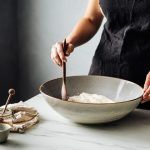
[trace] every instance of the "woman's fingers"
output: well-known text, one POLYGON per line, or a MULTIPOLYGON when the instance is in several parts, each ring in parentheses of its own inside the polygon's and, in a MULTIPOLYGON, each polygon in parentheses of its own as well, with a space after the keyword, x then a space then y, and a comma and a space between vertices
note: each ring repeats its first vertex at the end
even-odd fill
POLYGON ((150 95, 150 85, 144 93, 143 96, 144 101, 145 100, 150 100, 150 99, 148 99, 150 95))
POLYGON ((63 48, 63 43, 59 42, 60 43, 56 43, 57 53, 58 54, 60 59, 62 60, 60 61, 66 62, 67 60, 64 53, 63 48))
POLYGON ((142 101, 143 103, 147 101, 150 101, 150 72, 149 72, 146 77, 146 80, 144 85, 144 89, 143 100, 142 101))
POLYGON ((57 47, 53 46, 51 52, 51 58, 54 63, 60 66, 62 65, 62 62, 59 56, 57 51, 57 47))
POLYGON ((67 62, 66 56, 69 56, 72 51, 74 50, 74 46, 72 44, 68 43, 67 44, 67 50, 65 55, 64 53, 63 46, 63 42, 60 42, 56 43, 53 47, 52 45, 51 54, 51 58, 54 63, 60 66, 62 66, 62 62, 67 62))
POLYGON ((150 85, 150 72, 149 72, 146 77, 146 80, 144 86, 144 92, 147 90, 150 85))

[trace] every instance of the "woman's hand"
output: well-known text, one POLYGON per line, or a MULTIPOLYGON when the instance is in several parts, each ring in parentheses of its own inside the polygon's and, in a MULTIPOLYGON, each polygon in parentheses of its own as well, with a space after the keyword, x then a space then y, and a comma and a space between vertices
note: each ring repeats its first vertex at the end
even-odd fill
POLYGON ((149 72, 146 77, 146 82, 145 80, 144 88, 143 101, 142 102, 150 101, 150 72, 149 72))
POLYGON ((57 42, 56 44, 52 46, 51 51, 51 58, 54 63, 60 66, 62 66, 62 62, 67 62, 67 60, 66 56, 69 56, 72 51, 73 53, 74 48, 73 44, 67 43, 67 49, 66 54, 64 54, 63 47, 63 42, 57 42))

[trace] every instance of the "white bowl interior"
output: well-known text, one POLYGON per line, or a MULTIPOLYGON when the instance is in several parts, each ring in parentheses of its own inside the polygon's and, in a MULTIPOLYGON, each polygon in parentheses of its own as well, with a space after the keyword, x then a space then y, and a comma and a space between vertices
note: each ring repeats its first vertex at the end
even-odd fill
MULTIPOLYGON (((131 100, 136 99, 142 96, 143 92, 142 88, 138 85, 129 81, 124 80, 115 78, 100 76, 73 76, 71 77, 67 77, 67 88, 68 94, 69 96, 78 95, 83 92, 85 92, 93 94, 98 94, 103 95, 115 101, 116 102, 120 102, 127 101, 131 100)), ((59 79, 55 79, 47 82, 41 86, 41 91, 50 96, 53 97, 60 99, 61 99, 61 90, 62 80, 60 77, 59 79)))

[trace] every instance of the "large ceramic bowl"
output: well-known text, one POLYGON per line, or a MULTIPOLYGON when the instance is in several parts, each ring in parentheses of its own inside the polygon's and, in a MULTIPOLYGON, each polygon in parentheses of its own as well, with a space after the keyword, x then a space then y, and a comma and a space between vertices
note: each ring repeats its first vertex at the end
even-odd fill
POLYGON ((61 100, 61 93, 62 79, 60 78, 49 81, 45 83, 40 86, 40 91, 51 107, 57 112, 63 116, 73 121, 73 122, 89 124, 100 123, 105 123, 117 120, 125 116, 135 109, 140 102, 143 92, 142 88, 138 85, 134 83, 124 80, 115 78, 100 76, 69 76, 71 77, 67 77, 67 85, 68 95, 70 96, 77 95, 83 92, 94 94, 98 94, 103 95, 115 101, 115 103, 104 103, 102 104, 86 103, 70 102, 61 100))

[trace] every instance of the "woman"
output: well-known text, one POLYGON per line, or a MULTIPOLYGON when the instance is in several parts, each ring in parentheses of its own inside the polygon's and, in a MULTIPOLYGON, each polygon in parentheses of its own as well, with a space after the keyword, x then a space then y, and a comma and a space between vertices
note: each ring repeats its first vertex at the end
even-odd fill
POLYGON ((68 48, 65 56, 63 52, 63 42, 59 42, 54 45, 51 50, 51 58, 55 64, 62 65, 62 61, 67 61, 66 56, 69 56, 71 52, 73 52, 74 48, 81 45, 85 43, 93 37, 98 30, 102 22, 104 15, 107 19, 107 22, 105 23, 104 28, 101 39, 94 56, 93 59, 89 74, 94 75, 102 75, 116 77, 126 79, 134 82, 142 86, 144 85, 143 103, 150 100, 150 37, 150 0, 144 0, 141 1, 137 0, 89 0, 87 8, 83 17, 79 21, 76 25, 73 30, 70 34, 66 39, 67 40, 68 48))

